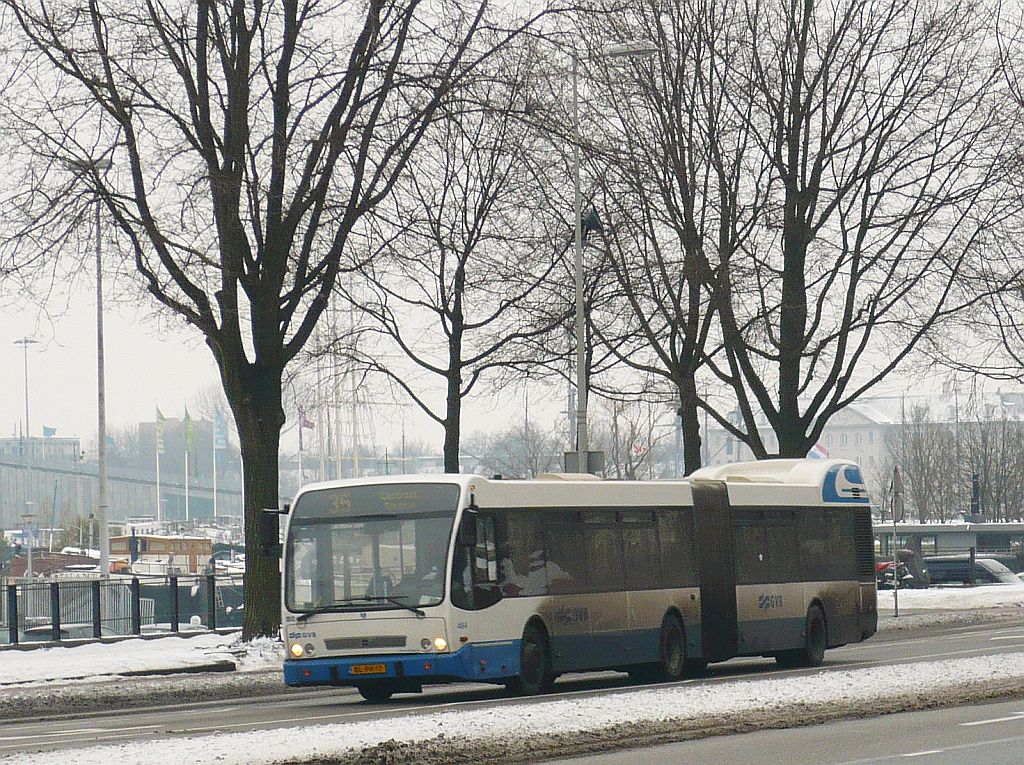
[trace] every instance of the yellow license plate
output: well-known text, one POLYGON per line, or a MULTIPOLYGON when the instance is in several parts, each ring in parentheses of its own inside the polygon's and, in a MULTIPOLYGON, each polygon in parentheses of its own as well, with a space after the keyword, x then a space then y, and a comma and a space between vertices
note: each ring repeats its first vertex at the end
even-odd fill
POLYGON ((351 674, 363 675, 374 674, 386 674, 387 669, 385 664, 361 664, 359 665, 353 665, 350 670, 351 674))

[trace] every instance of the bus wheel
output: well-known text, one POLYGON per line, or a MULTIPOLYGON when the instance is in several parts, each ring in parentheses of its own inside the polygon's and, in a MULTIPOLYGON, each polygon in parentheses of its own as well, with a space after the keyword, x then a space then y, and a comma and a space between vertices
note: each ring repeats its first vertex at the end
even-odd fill
POLYGON ((665 616, 662 623, 659 641, 659 658, 658 671, 659 679, 666 681, 675 681, 684 677, 686 666, 686 662, 684 628, 681 620, 677 614, 671 613, 665 616))
POLYGON ((366 701, 373 703, 383 703, 388 701, 394 693, 394 689, 389 684, 379 684, 375 683, 355 686, 358 692, 366 701))
POLYGON ((783 667, 812 667, 822 665, 824 658, 824 653, 827 646, 827 629, 824 615, 821 609, 815 605, 810 608, 806 618, 804 634, 804 648, 779 652, 776 656, 777 663, 783 667))
POLYGON ((505 684, 511 693, 519 695, 534 695, 547 691, 554 679, 550 669, 550 655, 546 635, 532 622, 526 625, 521 642, 520 657, 520 675, 505 684))

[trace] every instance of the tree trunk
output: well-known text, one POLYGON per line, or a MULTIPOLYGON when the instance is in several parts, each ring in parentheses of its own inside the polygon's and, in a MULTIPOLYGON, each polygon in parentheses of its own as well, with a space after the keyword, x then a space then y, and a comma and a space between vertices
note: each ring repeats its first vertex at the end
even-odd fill
POLYGON ((679 384, 680 405, 677 411, 681 421, 684 462, 684 474, 689 475, 702 466, 702 435, 700 431, 699 412, 697 405, 697 395, 695 379, 688 377, 679 384))
POLYGON ((461 428, 461 375, 455 373, 449 375, 448 380, 446 406, 446 417, 444 423, 444 441, 443 452, 445 473, 459 473, 461 468, 459 460, 461 428))
POLYGON ((238 428, 242 464, 246 567, 244 595, 243 639, 247 640, 261 636, 276 636, 279 630, 281 609, 280 570, 280 555, 262 553, 259 543, 259 521, 261 510, 279 507, 279 455, 280 433, 285 421, 281 391, 281 372, 257 368, 245 362, 245 370, 222 370, 226 396, 238 428))

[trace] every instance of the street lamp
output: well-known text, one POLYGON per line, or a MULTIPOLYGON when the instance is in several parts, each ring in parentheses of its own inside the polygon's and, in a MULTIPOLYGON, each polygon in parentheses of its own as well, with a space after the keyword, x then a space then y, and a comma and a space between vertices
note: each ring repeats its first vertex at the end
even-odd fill
MULTIPOLYGON (((109 549, 108 482, 106 441, 104 338, 103 313, 102 257, 100 215, 101 197, 97 194, 95 209, 96 310, 97 370, 98 449, 98 499, 97 518, 99 529, 100 575, 104 577, 109 576, 109 549)), ((112 164, 110 158, 102 157, 92 161, 85 169, 98 175, 101 171, 109 170, 112 164)))
MULTIPOLYGON (((588 391, 585 370, 585 339, 583 255, 583 225, 580 147, 581 141, 579 111, 579 58, 574 55, 572 60, 574 208, 575 270, 575 322, 577 395, 576 438, 577 471, 583 473, 589 472, 588 457, 589 442, 587 416, 588 391)), ((609 46, 593 57, 598 58, 645 58, 657 53, 658 47, 651 41, 630 41, 609 46)))

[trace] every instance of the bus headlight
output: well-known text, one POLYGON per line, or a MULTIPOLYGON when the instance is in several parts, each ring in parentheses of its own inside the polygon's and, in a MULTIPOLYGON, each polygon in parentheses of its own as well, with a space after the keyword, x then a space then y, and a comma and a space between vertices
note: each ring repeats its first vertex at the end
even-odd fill
POLYGON ((432 644, 431 640, 427 638, 423 638, 420 643, 422 650, 427 651, 431 649, 432 644))
POLYGON ((436 637, 433 641, 434 648, 438 651, 442 652, 447 650, 448 644, 445 638, 441 637, 436 637))
POLYGON ((290 652, 293 658, 301 658, 304 654, 304 650, 302 645, 298 643, 293 643, 290 647, 290 652))

